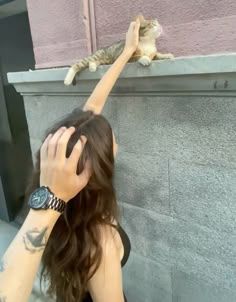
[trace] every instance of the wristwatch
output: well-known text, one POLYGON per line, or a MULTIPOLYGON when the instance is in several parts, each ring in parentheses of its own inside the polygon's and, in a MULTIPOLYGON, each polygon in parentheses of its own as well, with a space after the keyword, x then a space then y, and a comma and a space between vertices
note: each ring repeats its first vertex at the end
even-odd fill
POLYGON ((28 201, 28 205, 33 209, 37 210, 46 209, 52 209, 61 213, 63 213, 66 205, 66 203, 62 200, 58 198, 51 192, 49 188, 45 186, 38 187, 30 196, 28 201))

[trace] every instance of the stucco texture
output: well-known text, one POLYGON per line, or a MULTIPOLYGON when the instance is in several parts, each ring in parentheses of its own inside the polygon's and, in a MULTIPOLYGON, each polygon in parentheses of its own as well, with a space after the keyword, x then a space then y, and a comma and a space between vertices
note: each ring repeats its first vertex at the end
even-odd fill
POLYGON ((62 0, 52 1, 44 0, 36 1, 28 0, 27 4, 29 16, 31 32, 33 42, 36 66, 41 68, 55 66, 68 65, 72 60, 76 60, 88 54, 88 50, 86 32, 83 23, 84 19, 83 14, 83 8, 82 1, 70 1, 62 0))
POLYGON ((236 21, 236 2, 232 0, 212 0, 206 1, 202 0, 198 1, 190 0, 170 0, 164 1, 158 0, 146 1, 145 3, 141 0, 101 0, 97 1, 89 0, 73 0, 69 1, 63 0, 51 1, 43 0, 39 1, 27 0, 36 64, 36 68, 52 67, 57 66, 66 66, 89 54, 94 49, 103 47, 123 38, 129 23, 135 15, 141 12, 148 18, 157 18, 164 28, 164 34, 158 41, 158 50, 165 52, 171 52, 178 56, 203 55, 217 53, 233 52, 236 48, 236 33, 235 29, 236 21))

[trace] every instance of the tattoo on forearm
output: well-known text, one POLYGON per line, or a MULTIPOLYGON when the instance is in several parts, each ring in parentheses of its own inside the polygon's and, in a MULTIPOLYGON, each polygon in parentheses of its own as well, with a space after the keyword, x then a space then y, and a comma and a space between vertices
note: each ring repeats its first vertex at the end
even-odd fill
MULTIPOLYGON (((36 228, 35 228, 31 230, 27 231, 23 238, 23 240, 26 250, 33 254, 33 253, 44 250, 45 246, 46 246, 47 240, 46 234, 48 227, 46 227, 41 230, 41 231, 36 228)), ((0 301, 1 302, 1 299, 0 301)))
MULTIPOLYGON (((0 272, 4 272, 5 268, 5 265, 3 260, 0 260, 0 272)), ((1 301, 0 300, 0 302, 1 302, 1 301)))

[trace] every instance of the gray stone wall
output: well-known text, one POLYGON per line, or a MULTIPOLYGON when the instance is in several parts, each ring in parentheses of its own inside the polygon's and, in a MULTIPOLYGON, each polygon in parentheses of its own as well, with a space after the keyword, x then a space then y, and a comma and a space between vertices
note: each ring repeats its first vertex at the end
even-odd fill
POLYGON ((124 98, 116 101, 118 114, 118 130, 121 149, 117 159, 117 192, 123 208, 123 223, 131 238, 133 249, 132 259, 129 263, 124 274, 125 286, 130 301, 177 302, 230 302, 236 300, 235 284, 236 280, 236 230, 235 226, 236 208, 235 202, 236 190, 236 98, 229 98, 189 97, 124 98))
MULTIPOLYGON (((113 94, 107 102, 104 113, 112 124, 119 146, 116 162, 116 188, 122 214, 122 224, 130 237, 132 245, 132 252, 128 263, 124 269, 124 286, 129 302, 236 302, 236 149, 236 96, 235 90, 232 85, 230 91, 221 95, 208 89, 205 97, 195 86, 195 93, 184 93, 182 84, 182 92, 177 93, 153 92, 132 96, 132 86, 136 87, 136 79, 126 79, 124 82, 130 94, 122 92, 122 85, 118 83, 118 92, 113 94)), ((24 84, 16 86, 19 91, 27 91, 24 96, 25 105, 33 154, 40 145, 45 129, 58 119, 86 101, 87 95, 81 96, 80 87, 76 88, 77 92, 69 93, 65 89, 63 94, 54 92, 60 90, 62 83, 58 83, 58 89, 49 88, 50 82, 46 88, 31 88, 35 92, 30 94, 24 84)), ((171 83, 166 76, 163 91, 171 83)), ((158 77, 149 79, 147 75, 148 81, 159 82, 158 77)), ((207 79, 211 78, 214 84, 214 75, 207 75, 207 79)), ((216 76, 224 79, 226 74, 216 76)))

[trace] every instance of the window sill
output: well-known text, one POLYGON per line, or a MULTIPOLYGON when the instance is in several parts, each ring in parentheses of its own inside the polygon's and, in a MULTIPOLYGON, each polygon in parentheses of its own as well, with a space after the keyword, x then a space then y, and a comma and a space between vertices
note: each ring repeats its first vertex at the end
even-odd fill
MULTIPOLYGON (((161 95, 165 96, 170 95, 187 95, 236 96, 236 53, 230 54, 192 57, 180 57, 173 60, 157 61, 152 62, 151 66, 147 67, 140 66, 138 63, 131 63, 127 65, 121 74, 111 94, 116 95, 148 95, 161 95)), ((8 81, 15 86, 16 90, 23 95, 37 95, 41 94, 46 95, 89 95, 99 79, 100 79, 110 66, 100 66, 96 72, 92 73, 87 70, 80 73, 77 77, 77 85, 67 87, 62 83, 69 68, 59 68, 22 72, 8 73, 8 81)))

